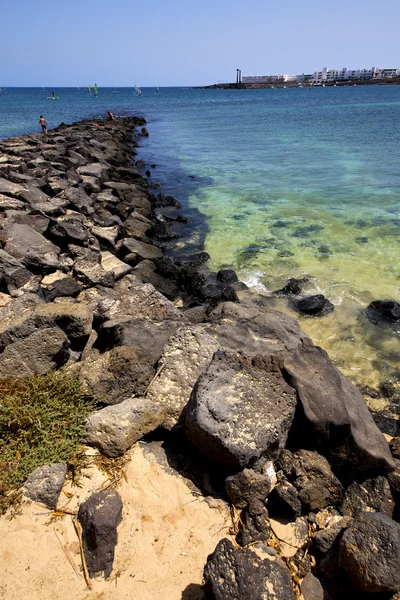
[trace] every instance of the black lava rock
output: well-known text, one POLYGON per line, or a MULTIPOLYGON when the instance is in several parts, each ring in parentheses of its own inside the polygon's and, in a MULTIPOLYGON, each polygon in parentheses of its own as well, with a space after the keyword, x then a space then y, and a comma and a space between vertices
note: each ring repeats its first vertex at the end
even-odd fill
POLYGON ((334 310, 334 305, 321 294, 316 295, 301 297, 296 297, 291 300, 291 305, 294 309, 303 314, 310 316, 318 316, 326 314, 334 310))
POLYGON ((366 310, 366 314, 368 319, 375 324, 379 323, 383 321, 396 322, 400 321, 400 303, 393 300, 377 300, 370 303, 366 310))
POLYGON ((234 270, 228 269, 224 269, 217 272, 217 280, 223 283, 235 283, 239 280, 234 270))
POLYGON ((78 518, 81 524, 83 532, 83 546, 89 574, 92 578, 96 573, 103 572, 106 579, 111 573, 113 565, 115 547, 117 543, 117 527, 121 519, 122 509, 122 502, 118 493, 114 491, 105 490, 92 495, 79 507, 78 518))

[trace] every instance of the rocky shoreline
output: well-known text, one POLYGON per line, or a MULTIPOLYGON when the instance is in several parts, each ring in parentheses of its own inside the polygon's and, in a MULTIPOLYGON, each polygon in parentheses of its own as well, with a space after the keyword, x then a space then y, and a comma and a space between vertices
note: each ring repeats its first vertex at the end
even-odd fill
MULTIPOLYGON (((234 517, 234 534, 221 539, 204 566, 204 584, 180 597, 225 600, 289 599, 396 598, 400 588, 398 568, 400 557, 400 446, 396 437, 389 444, 374 422, 359 390, 332 365, 327 354, 307 337, 293 318, 263 306, 252 297, 239 297, 242 286, 233 271, 208 272, 206 252, 174 258, 164 256, 163 244, 180 237, 187 221, 174 197, 151 193, 143 162, 133 160, 140 137, 149 135, 142 118, 61 125, 46 136, 30 135, 0 142, 0 377, 29 377, 60 369, 80 380, 83 389, 97 400, 98 410, 88 418, 84 443, 110 458, 122 457, 140 440, 158 439, 182 455, 196 454, 209 483, 199 493, 229 503, 234 517)), ((118 526, 126 517, 119 491, 97 490, 79 503, 78 513, 88 581, 101 575, 111 577, 118 544, 118 526)), ((26 496, 55 510, 65 482, 66 464, 40 466, 23 485, 26 496)), ((194 478, 189 464, 185 476, 194 478)))

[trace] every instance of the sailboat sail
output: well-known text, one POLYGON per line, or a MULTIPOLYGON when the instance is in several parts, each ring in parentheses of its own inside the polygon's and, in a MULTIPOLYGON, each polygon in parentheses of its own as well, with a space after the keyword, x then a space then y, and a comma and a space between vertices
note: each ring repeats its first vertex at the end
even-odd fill
POLYGON ((90 93, 91 95, 91 88, 90 83, 87 87, 89 95, 90 93))
POLYGON ((94 85, 94 95, 97 96, 98 94, 98 88, 96 82, 94 85))

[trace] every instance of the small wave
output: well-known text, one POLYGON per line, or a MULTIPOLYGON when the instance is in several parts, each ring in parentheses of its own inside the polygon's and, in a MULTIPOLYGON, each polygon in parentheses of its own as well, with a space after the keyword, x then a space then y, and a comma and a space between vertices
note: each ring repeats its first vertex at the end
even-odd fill
POLYGON ((265 273, 261 271, 257 271, 242 278, 242 281, 250 288, 256 291, 261 294, 266 295, 270 293, 266 286, 261 282, 261 278, 265 276, 265 273))

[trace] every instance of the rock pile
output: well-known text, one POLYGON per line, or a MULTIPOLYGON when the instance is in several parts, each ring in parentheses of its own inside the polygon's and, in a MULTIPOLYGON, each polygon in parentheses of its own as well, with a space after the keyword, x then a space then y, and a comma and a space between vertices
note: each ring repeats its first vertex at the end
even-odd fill
MULTIPOLYGON (((178 443, 182 434, 213 464, 238 515, 236 543, 224 538, 208 559, 204 572, 206 597, 221 600, 291 599, 302 594, 303 599, 388 597, 399 590, 400 526, 395 520, 400 513, 400 463, 392 457, 388 444, 374 422, 359 390, 333 366, 326 353, 311 342, 293 318, 259 306, 249 297, 239 304, 237 292, 240 286, 234 271, 208 272, 206 253, 172 258, 164 255, 163 244, 180 236, 188 223, 173 196, 153 195, 142 173, 145 164, 132 165, 139 137, 148 134, 143 119, 131 118, 112 122, 65 124, 45 136, 30 135, 0 143, 0 375, 28 376, 62 368, 79 378, 84 388, 98 400, 100 409, 87 420, 86 441, 111 458, 122 455, 138 440, 157 428, 178 443)), ((111 573, 122 504, 117 492, 99 492, 80 507, 79 516, 83 529, 83 542, 90 575, 111 573)), ((61 485, 59 464, 56 475, 48 466, 25 482, 27 493, 54 508, 61 485)), ((314 297, 298 308, 311 315, 332 309, 323 298, 314 297)), ((397 307, 372 307, 394 316, 397 307)), ((298 294, 298 285, 280 292, 298 294)))

